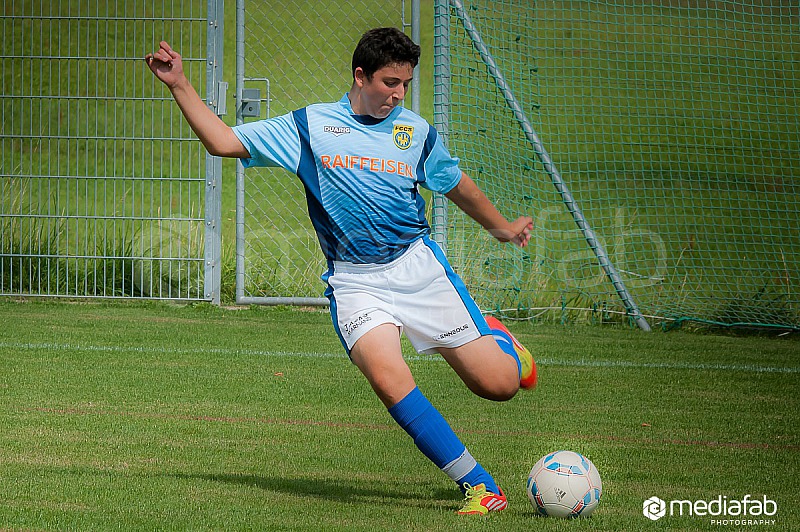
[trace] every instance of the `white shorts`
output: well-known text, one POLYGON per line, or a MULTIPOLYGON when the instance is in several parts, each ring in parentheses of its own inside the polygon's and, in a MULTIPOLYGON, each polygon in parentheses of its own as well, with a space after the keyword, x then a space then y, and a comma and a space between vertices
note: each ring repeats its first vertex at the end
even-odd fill
POLYGON ((415 242, 398 258, 387 264, 355 264, 335 261, 323 279, 329 284, 326 293, 330 301, 330 308, 333 324, 348 354, 359 338, 376 326, 387 323, 398 326, 419 353, 433 353, 440 347, 455 348, 491 332, 477 305, 469 294, 463 282, 452 269, 438 245, 427 237, 415 242))

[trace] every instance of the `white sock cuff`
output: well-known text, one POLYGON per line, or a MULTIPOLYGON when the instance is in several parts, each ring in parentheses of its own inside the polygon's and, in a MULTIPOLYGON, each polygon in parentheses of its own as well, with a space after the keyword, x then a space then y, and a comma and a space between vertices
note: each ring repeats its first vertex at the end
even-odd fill
POLYGON ((442 467, 441 470, 450 478, 457 483, 471 471, 477 465, 476 461, 466 448, 459 457, 442 467))

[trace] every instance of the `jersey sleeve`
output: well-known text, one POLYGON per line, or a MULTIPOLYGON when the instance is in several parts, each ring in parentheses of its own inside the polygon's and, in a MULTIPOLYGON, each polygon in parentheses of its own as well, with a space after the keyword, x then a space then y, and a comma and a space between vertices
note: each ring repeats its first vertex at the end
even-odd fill
POLYGON ((445 194, 453 189, 461 179, 462 173, 458 165, 459 159, 450 155, 434 127, 430 126, 423 150, 423 165, 425 178, 419 183, 425 188, 434 192, 445 194))
POLYGON ((260 166, 282 167, 295 173, 299 164, 301 148, 299 134, 291 112, 274 118, 247 123, 231 128, 250 154, 250 158, 241 158, 244 168, 260 166))

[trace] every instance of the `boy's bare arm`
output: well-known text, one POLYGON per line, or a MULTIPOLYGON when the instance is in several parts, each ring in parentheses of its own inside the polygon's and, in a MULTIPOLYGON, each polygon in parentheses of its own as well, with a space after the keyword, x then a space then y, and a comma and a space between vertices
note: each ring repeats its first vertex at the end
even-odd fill
POLYGON ((226 124, 208 108, 184 74, 181 56, 171 48, 167 42, 161 41, 159 50, 145 56, 146 63, 155 76, 167 86, 191 128, 210 154, 218 156, 244 158, 251 156, 236 136, 231 128, 226 124))
POLYGON ((532 218, 525 216, 518 218, 511 223, 501 214, 470 177, 463 173, 459 183, 449 192, 445 196, 488 231, 493 236, 501 242, 511 242, 521 247, 525 247, 530 239, 530 233, 533 227, 532 218))

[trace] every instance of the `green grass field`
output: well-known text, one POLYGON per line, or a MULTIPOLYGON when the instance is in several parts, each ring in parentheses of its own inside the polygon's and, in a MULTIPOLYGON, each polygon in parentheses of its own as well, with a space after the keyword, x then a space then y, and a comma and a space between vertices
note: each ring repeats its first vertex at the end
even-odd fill
POLYGON ((421 388, 446 417, 474 455, 492 472, 509 496, 510 510, 483 519, 455 516, 461 497, 454 485, 415 449, 410 439, 397 427, 343 353, 325 311, 276 308, 224 309, 203 305, 0 302, 0 485, 0 529, 23 530, 473 530, 726 530, 743 528, 712 524, 709 517, 671 516, 652 523, 642 515, 642 501, 654 495, 669 500, 740 499, 747 494, 777 501, 775 524, 744 529, 790 530, 800 528, 800 412, 800 347, 796 338, 736 337, 671 332, 646 334, 628 328, 511 324, 513 332, 536 353, 540 368, 540 387, 499 405, 472 396, 439 358, 406 354, 421 388), (568 522, 535 517, 523 490, 528 470, 540 456, 559 447, 583 452, 597 464, 605 484, 602 503, 591 519, 568 522))

